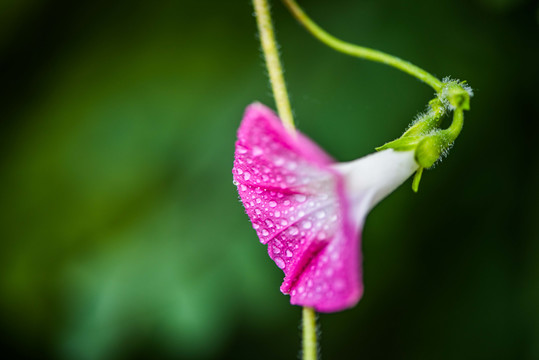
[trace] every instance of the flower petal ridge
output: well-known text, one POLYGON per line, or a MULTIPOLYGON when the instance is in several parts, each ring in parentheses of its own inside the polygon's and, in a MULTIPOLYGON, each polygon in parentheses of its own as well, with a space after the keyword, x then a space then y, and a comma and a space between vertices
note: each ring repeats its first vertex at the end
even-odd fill
POLYGON ((233 172, 234 181, 238 188, 240 198, 261 242, 267 246, 269 256, 285 274, 281 289, 284 294, 290 294, 292 304, 312 307, 321 312, 335 312, 354 306, 359 300, 363 292, 363 285, 361 279, 360 228, 363 222, 352 218, 348 199, 345 193, 345 179, 335 168, 333 159, 308 138, 299 132, 291 134, 286 131, 277 116, 263 104, 255 103, 247 108, 238 131, 233 172))

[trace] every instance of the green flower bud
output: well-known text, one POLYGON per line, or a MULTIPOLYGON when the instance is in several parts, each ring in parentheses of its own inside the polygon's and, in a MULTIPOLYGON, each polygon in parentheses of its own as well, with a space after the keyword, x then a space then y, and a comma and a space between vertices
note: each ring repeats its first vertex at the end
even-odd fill
POLYGON ((425 168, 430 168, 440 157, 442 153, 442 148, 439 143, 438 139, 439 138, 435 135, 423 138, 418 144, 415 151, 415 159, 419 166, 425 168))

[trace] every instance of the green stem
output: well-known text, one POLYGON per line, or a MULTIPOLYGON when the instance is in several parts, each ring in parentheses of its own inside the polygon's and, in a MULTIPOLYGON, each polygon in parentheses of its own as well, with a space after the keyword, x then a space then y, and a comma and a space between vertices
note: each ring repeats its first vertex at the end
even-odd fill
MULTIPOLYGON (((295 128, 290 103, 281 65, 277 46, 274 34, 268 2, 265 0, 253 0, 260 38, 265 60, 269 75, 273 93, 279 115, 284 126, 290 133, 295 134, 295 128)), ((316 325, 315 311, 311 308, 303 307, 303 360, 316 360, 317 356, 316 325)))
POLYGON ((453 119, 452 123, 451 124, 447 129, 441 131, 446 134, 448 138, 448 142, 451 143, 457 138, 461 131, 463 126, 464 116, 464 112, 462 108, 459 107, 454 110, 453 119))
POLYGON ((290 103, 281 65, 277 46, 274 34, 268 2, 265 0, 253 0, 260 38, 261 43, 273 93, 279 116, 286 130, 291 133, 295 133, 295 128, 290 103))
POLYGON ((342 53, 369 60, 382 63, 394 67, 415 77, 429 85, 438 93, 442 88, 443 83, 438 79, 424 70, 406 61, 399 58, 380 51, 348 43, 336 38, 328 33, 311 20, 297 4, 294 0, 282 0, 297 20, 315 37, 328 46, 342 53))
POLYGON ((317 349, 316 326, 316 317, 314 309, 307 307, 303 307, 303 346, 303 360, 317 360, 317 349))

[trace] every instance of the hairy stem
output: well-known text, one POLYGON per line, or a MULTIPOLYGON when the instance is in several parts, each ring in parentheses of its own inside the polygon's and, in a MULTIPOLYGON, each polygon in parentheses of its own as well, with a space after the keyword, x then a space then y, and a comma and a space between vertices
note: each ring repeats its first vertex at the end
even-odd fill
MULTIPOLYGON (((253 0, 259 33, 263 52, 270 79, 270 81, 279 116, 286 130, 293 134, 295 133, 295 128, 288 94, 279 57, 278 49, 274 34, 268 2, 265 0, 253 0)), ((303 360, 316 360, 317 356, 316 331, 315 311, 311 308, 303 307, 303 360)))
POLYGON ((317 349, 316 326, 316 315, 314 309, 307 307, 303 307, 303 360, 317 360, 317 349))
POLYGON ((285 128, 291 133, 295 133, 295 128, 288 94, 279 57, 278 49, 274 34, 269 7, 267 0, 253 0, 259 32, 260 39, 265 60, 268 71, 273 93, 279 116, 285 128))

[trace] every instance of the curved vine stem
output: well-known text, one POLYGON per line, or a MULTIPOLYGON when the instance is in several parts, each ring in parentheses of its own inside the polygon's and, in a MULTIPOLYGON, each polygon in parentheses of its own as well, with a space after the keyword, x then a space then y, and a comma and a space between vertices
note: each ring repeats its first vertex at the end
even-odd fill
POLYGON ((391 66, 409 74, 424 82, 433 88, 436 92, 440 92, 443 86, 441 81, 426 71, 404 60, 377 50, 348 43, 337 38, 328 33, 310 19, 294 0, 282 0, 283 2, 293 15, 313 36, 328 46, 342 53, 372 61, 382 63, 391 66))

